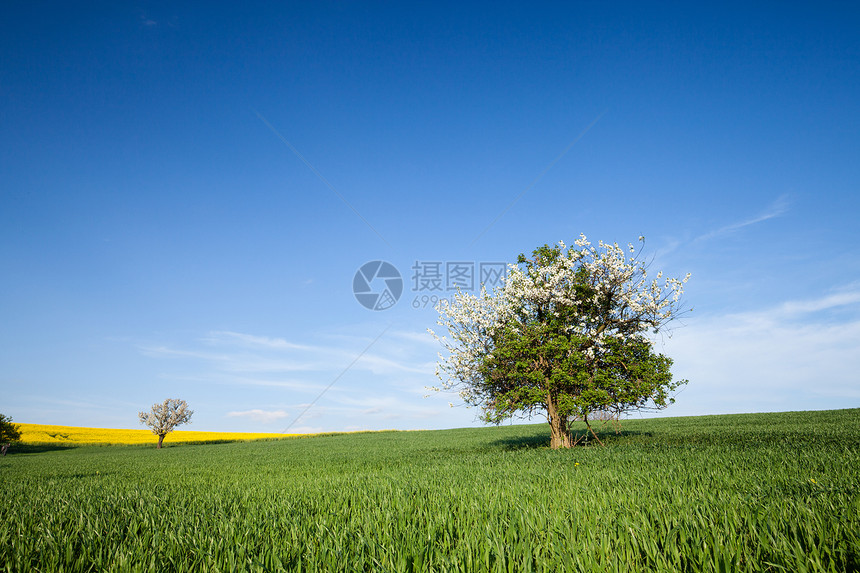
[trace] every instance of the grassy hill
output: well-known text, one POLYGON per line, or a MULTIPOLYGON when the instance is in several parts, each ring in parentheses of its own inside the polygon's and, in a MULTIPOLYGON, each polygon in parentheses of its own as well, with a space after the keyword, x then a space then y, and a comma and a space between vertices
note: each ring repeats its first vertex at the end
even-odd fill
POLYGON ((0 459, 3 500, 0 510, 0 571, 230 571, 858 571, 860 560, 860 409, 623 421, 618 436, 606 430, 606 447, 586 446, 567 451, 550 451, 546 425, 431 431, 332 435, 304 439, 175 446, 164 449, 43 446, 0 459))

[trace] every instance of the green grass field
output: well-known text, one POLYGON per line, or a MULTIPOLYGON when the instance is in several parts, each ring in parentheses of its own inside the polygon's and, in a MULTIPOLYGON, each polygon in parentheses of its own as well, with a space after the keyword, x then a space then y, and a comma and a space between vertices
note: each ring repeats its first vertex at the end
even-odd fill
POLYGON ((557 571, 860 571, 860 409, 624 421, 621 435, 605 434, 607 445, 581 447, 568 451, 549 450, 547 425, 413 432, 391 432, 207 445, 175 445, 159 451, 150 446, 79 447, 23 446, 0 461, 0 570, 5 571, 557 571))

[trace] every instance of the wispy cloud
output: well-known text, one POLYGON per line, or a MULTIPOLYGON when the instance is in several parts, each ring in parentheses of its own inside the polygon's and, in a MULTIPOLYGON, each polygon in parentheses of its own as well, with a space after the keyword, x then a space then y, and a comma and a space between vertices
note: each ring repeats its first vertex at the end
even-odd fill
POLYGON ((397 338, 402 339, 412 344, 416 344, 435 348, 439 348, 439 343, 430 335, 425 331, 418 332, 414 331, 391 331, 390 336, 397 338))
POLYGON ((214 345, 239 345, 249 347, 295 350, 303 350, 310 351, 317 350, 320 348, 312 346, 290 342, 282 338, 274 338, 234 332, 230 331, 214 331, 202 341, 214 345))
POLYGON ((326 431, 323 427, 319 426, 298 426, 290 429, 290 434, 315 434, 322 433, 326 431))
MULTIPOLYGON (((339 344, 325 345, 298 344, 284 339, 227 331, 212 331, 197 341, 206 347, 219 349, 217 351, 196 349, 174 348, 164 345, 148 345, 138 346, 141 353, 152 357, 197 359, 211 364, 221 371, 239 373, 262 373, 327 371, 336 369, 338 363, 352 361, 355 357, 355 349, 369 340, 366 336, 338 336, 329 338, 337 340, 339 344)), ((399 331, 392 334, 393 341, 379 353, 366 352, 356 363, 355 368, 378 374, 387 374, 400 372, 425 373, 433 370, 433 364, 424 360, 411 360, 406 357, 416 353, 415 347, 427 347, 436 343, 425 333, 399 331)))
POLYGON ((852 407, 860 406, 860 389, 856 382, 860 365, 860 289, 850 288, 811 299, 782 302, 758 311, 688 320, 690 324, 665 343, 667 354, 675 360, 674 371, 678 377, 691 380, 669 413, 686 414, 852 407), (839 308, 839 313, 828 312, 839 308))
POLYGON ((846 291, 834 293, 817 299, 801 301, 790 301, 783 304, 780 309, 783 313, 790 314, 801 314, 814 312, 852 305, 860 303, 860 291, 856 290, 848 290, 846 291))
POLYGON ((730 234, 743 228, 778 217, 784 214, 788 211, 790 204, 790 199, 788 195, 784 194, 778 198, 772 203, 759 215, 749 219, 744 220, 724 226, 714 231, 702 235, 696 238, 695 241, 702 241, 725 235, 730 234))
POLYGON ((227 417, 235 417, 246 418, 252 421, 265 424, 286 418, 289 414, 283 410, 278 410, 268 411, 260 409, 250 409, 252 410, 240 411, 233 411, 226 414, 227 417))
POLYGON ((138 346, 139 350, 142 354, 153 357, 168 358, 186 358, 208 363, 221 371, 241 373, 264 372, 270 373, 285 372, 310 371, 318 370, 321 366, 321 362, 313 360, 299 360, 285 356, 273 357, 247 352, 229 351, 222 353, 172 348, 165 346, 138 346))
POLYGON ((158 26, 158 21, 152 19, 144 12, 140 11, 138 14, 139 18, 140 26, 150 28, 158 26))
POLYGON ((161 378, 177 381, 184 381, 205 384, 217 384, 231 386, 253 386, 288 389, 303 392, 309 392, 318 391, 324 387, 323 385, 302 380, 288 379, 281 380, 270 377, 261 378, 250 376, 242 376, 230 373, 221 373, 208 371, 202 374, 190 375, 182 375, 176 374, 162 375, 161 378))
POLYGON ((380 418, 390 420, 401 419, 410 420, 431 418, 440 414, 445 409, 438 403, 417 402, 390 395, 384 396, 366 396, 358 398, 354 398, 347 396, 339 396, 335 398, 334 402, 341 405, 343 410, 350 410, 360 413, 364 416, 376 416, 380 418))
POLYGON ((287 429, 297 423, 308 410, 358 361, 363 357, 367 352, 385 333, 391 326, 387 326, 384 330, 373 339, 338 375, 334 377, 331 381, 291 423, 287 429))
POLYGON ((368 354, 361 357, 357 363, 357 365, 377 374, 387 374, 401 372, 421 373, 432 372, 435 367, 435 363, 426 362, 422 363, 417 363, 405 362, 401 360, 389 358, 371 354, 368 354))
POLYGON ((196 339, 179 344, 152 344, 138 347, 141 353, 164 362, 173 372, 163 372, 161 379, 208 385, 215 384, 226 387, 256 387, 254 401, 268 395, 265 388, 290 390, 291 399, 304 402, 287 406, 280 402, 282 394, 270 394, 279 406, 273 408, 270 402, 245 403, 246 409, 228 412, 229 417, 262 423, 307 424, 308 420, 323 413, 328 424, 337 421, 329 429, 342 428, 348 422, 374 423, 391 427, 385 420, 400 420, 405 427, 418 427, 409 421, 431 419, 440 413, 440 405, 420 400, 422 392, 434 375, 436 354, 435 341, 426 333, 406 330, 384 331, 371 338, 363 334, 369 326, 349 332, 340 331, 317 334, 312 342, 296 342, 286 338, 225 330, 211 331, 196 339))

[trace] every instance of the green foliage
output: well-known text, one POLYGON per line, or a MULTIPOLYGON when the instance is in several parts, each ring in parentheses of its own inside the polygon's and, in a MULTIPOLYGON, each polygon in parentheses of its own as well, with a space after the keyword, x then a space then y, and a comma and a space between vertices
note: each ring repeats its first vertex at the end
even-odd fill
POLYGON ((143 446, 74 448, 0 458, 4 500, 0 507, 0 571, 482 571, 857 571, 860 567, 860 409, 850 410, 621 421, 621 434, 600 434, 608 447, 553 451, 543 448, 548 432, 545 424, 442 431, 394 432, 167 448, 158 453, 143 446))
POLYGON ((0 414, 0 444, 15 442, 21 439, 20 433, 17 425, 12 423, 12 419, 11 417, 0 414))
POLYGON ((654 353, 648 341, 608 339, 604 344, 604 351, 597 357, 589 359, 582 353, 591 345, 589 340, 566 329, 563 317, 527 317, 521 322, 509 324, 493 335, 493 354, 483 362, 481 392, 484 397, 484 421, 498 423, 521 411, 529 413, 547 408, 548 394, 557 400, 558 416, 587 420, 590 413, 597 411, 623 412, 650 406, 661 408, 673 402, 670 393, 686 381, 673 381, 670 369, 673 361, 662 354, 654 353))
MULTIPOLYGON (((675 401, 669 394, 687 381, 673 381, 671 371, 672 359, 652 351, 652 342, 642 335, 644 317, 624 315, 628 305, 615 279, 604 279, 602 266, 591 270, 581 265, 560 281, 544 276, 560 264, 564 266, 562 247, 545 245, 533 251, 532 259, 520 254, 518 260, 538 290, 555 293, 530 304, 527 297, 503 323, 489 333, 488 351, 479 368, 482 378, 474 382, 473 394, 482 408, 485 421, 498 423, 520 412, 531 414, 538 410, 546 410, 553 425, 553 445, 573 445, 566 426, 569 419, 584 420, 588 425, 590 414, 600 412, 617 416, 627 411, 647 408, 660 409, 675 401)), ((630 281, 631 271, 620 279, 630 281)))

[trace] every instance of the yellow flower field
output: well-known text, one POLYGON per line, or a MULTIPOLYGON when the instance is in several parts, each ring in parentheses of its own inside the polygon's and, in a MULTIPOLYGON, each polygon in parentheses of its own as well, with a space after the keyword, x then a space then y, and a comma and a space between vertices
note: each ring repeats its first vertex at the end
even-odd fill
MULTIPOLYGON (((158 438, 148 429, 115 429, 46 425, 21 423, 17 425, 21 434, 21 442, 31 444, 156 444, 158 438)), ((303 434, 213 432, 177 430, 168 434, 165 439, 165 444, 194 442, 251 440, 269 438, 282 438, 303 435, 303 434)))

